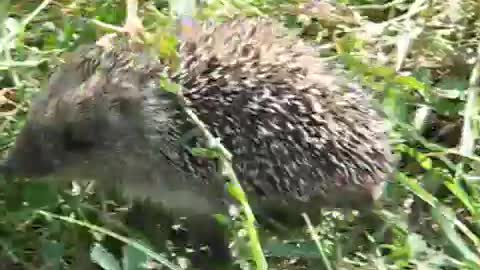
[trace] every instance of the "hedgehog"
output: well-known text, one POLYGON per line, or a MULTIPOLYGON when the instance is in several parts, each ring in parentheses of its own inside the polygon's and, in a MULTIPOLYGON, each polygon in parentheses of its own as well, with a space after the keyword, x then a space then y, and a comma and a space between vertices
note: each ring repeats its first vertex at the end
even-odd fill
POLYGON ((192 148, 206 146, 194 122, 185 114, 185 107, 194 112, 210 131, 233 154, 232 165, 255 213, 266 216, 281 208, 310 212, 326 207, 343 208, 369 208, 378 198, 393 169, 393 163, 386 126, 380 112, 372 105, 370 93, 350 80, 337 64, 321 59, 316 48, 295 36, 273 19, 263 18, 238 18, 218 25, 205 25, 179 45, 180 68, 172 70, 148 48, 131 45, 126 38, 111 39, 111 47, 101 43, 84 45, 68 56, 49 81, 48 89, 33 102, 26 122, 2 166, 9 175, 34 178, 54 177, 60 179, 93 179, 106 188, 120 188, 129 199, 145 199, 162 205, 179 216, 198 216, 225 212, 232 201, 227 193, 215 162, 192 154, 192 148), (180 100, 177 93, 165 90, 164 76, 182 87, 180 100))

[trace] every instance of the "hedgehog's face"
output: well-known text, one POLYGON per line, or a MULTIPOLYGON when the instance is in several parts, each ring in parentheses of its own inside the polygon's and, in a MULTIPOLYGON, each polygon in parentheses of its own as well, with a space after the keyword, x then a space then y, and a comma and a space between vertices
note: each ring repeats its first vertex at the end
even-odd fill
POLYGON ((97 178, 102 174, 114 171, 115 157, 122 158, 128 154, 135 152, 134 146, 139 149, 142 140, 141 113, 141 97, 136 95, 138 88, 134 76, 128 76, 117 81, 99 71, 70 89, 62 89, 50 86, 48 96, 37 99, 33 103, 25 126, 21 131, 3 166, 6 171, 14 176, 37 177, 52 175, 66 176, 68 178, 97 178))

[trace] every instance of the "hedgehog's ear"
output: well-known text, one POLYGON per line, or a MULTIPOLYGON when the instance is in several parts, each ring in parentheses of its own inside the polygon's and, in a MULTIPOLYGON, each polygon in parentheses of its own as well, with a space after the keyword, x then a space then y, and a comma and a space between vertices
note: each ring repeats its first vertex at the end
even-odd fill
POLYGON ((87 103, 97 101, 102 95, 104 91, 105 86, 107 83, 107 77, 100 71, 96 71, 89 79, 78 85, 74 92, 73 90, 70 95, 65 96, 73 103, 75 103, 71 105, 82 103, 87 103))
POLYGON ((55 113, 57 117, 61 118, 63 123, 64 122, 72 123, 93 121, 97 116, 99 109, 103 108, 102 104, 105 103, 103 94, 105 86, 107 82, 107 78, 99 72, 95 72, 89 79, 82 83, 81 83, 69 91, 65 92, 59 99, 55 113))
POLYGON ((56 116, 62 124, 63 130, 63 140, 65 149, 72 151, 88 150, 93 146, 98 138, 98 128, 102 118, 103 112, 108 105, 105 102, 103 91, 106 81, 106 77, 96 73, 86 81, 78 86, 73 90, 65 93, 59 101, 56 110, 56 116))
POLYGON ((107 118, 123 116, 136 112, 141 105, 143 98, 141 90, 141 74, 133 72, 129 74, 123 74, 123 80, 117 81, 107 77, 102 70, 97 70, 90 78, 79 86, 71 93, 66 93, 67 104, 68 118, 75 122, 80 122, 84 121, 91 122, 107 118))
POLYGON ((96 67, 96 61, 87 57, 89 52, 93 51, 95 47, 89 44, 79 46, 74 52, 67 52, 62 55, 63 62, 58 67, 51 75, 48 81, 48 87, 50 95, 56 96, 70 90, 79 85, 92 75, 92 67, 96 67))

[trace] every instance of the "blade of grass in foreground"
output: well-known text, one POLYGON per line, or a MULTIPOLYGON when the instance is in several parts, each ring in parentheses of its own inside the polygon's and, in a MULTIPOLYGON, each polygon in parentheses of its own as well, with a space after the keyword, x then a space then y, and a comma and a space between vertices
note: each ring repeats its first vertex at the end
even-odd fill
POLYGON ((128 238, 103 228, 86 222, 77 220, 70 217, 62 216, 51 213, 41 210, 40 210, 35 212, 47 218, 57 219, 84 227, 96 232, 107 235, 118 240, 127 244, 143 252, 160 263, 172 270, 183 270, 179 266, 175 265, 167 260, 166 258, 156 253, 147 247, 146 247, 139 242, 128 238))

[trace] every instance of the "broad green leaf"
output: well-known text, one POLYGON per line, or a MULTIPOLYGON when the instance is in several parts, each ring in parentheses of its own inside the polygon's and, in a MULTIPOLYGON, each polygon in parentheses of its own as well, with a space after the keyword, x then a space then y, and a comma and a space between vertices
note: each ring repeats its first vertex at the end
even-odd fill
POLYGON ((283 258, 297 257, 317 259, 320 258, 320 255, 317 248, 315 243, 312 241, 308 241, 300 243, 282 243, 275 241, 268 241, 264 246, 266 253, 271 257, 285 257, 283 258))
POLYGON ((446 207, 441 206, 432 208, 432 215, 439 224, 444 233, 450 241, 465 258, 473 262, 477 262, 480 268, 480 257, 471 250, 463 239, 460 235, 456 230, 454 221, 456 220, 455 213, 450 209, 446 207))
POLYGON ((47 183, 41 182, 33 182, 33 181, 23 186, 23 200, 27 203, 29 207, 34 208, 39 208, 43 207, 57 203, 58 199, 58 195, 55 188, 47 183))
POLYGON ((93 247, 91 249, 90 256, 92 261, 100 266, 102 269, 107 270, 122 270, 119 263, 115 257, 109 252, 100 244, 99 243, 95 243, 93 247))
POLYGON ((42 255, 49 267, 48 269, 51 270, 58 270, 62 269, 62 262, 65 251, 65 248, 63 243, 56 242, 54 241, 49 240, 43 242, 42 245, 41 252, 42 250, 42 255))
POLYGON ((437 198, 427 191, 414 179, 410 178, 404 174, 400 172, 397 176, 397 179, 409 189, 416 195, 426 202, 431 206, 435 207, 438 203, 438 202, 437 198))
POLYGON ((401 122, 405 122, 409 121, 409 115, 408 98, 405 94, 401 89, 393 86, 388 86, 385 90, 384 94, 384 98, 382 102, 384 112, 391 118, 401 122))
POLYGON ((392 69, 392 68, 384 66, 375 66, 369 68, 369 72, 374 75, 383 77, 384 78, 393 78, 395 75, 395 70, 392 69))
POLYGON ((122 262, 123 266, 123 270, 141 270, 148 269, 144 267, 149 260, 149 257, 143 252, 129 245, 125 245, 124 247, 123 245, 123 258, 122 262))
POLYGON ((432 169, 432 160, 424 154, 418 151, 417 149, 409 147, 405 144, 401 144, 396 147, 396 150, 407 154, 411 157, 415 159, 421 166, 423 169, 428 170, 432 169))
POLYGON ((419 81, 415 78, 411 76, 397 76, 396 78, 395 76, 394 82, 402 85, 407 87, 418 91, 422 94, 425 95, 426 88, 427 88, 425 84, 419 81))
POLYGON ((437 113, 445 116, 452 117, 458 117, 461 112, 462 112, 464 108, 464 104, 463 103, 456 100, 449 99, 443 98, 438 98, 440 99, 436 99, 431 102, 431 106, 434 108, 437 113))
POLYGON ((461 93, 468 89, 469 83, 467 79, 463 79, 454 77, 448 77, 444 78, 440 78, 442 79, 435 85, 440 89, 442 89, 445 91, 458 91, 461 93))
POLYGON ((415 233, 411 233, 413 234, 408 235, 407 239, 409 248, 411 253, 410 257, 414 258, 415 257, 419 254, 426 252, 428 249, 427 243, 426 242, 421 235, 415 233))
POLYGON ((460 183, 459 180, 452 179, 452 181, 445 182, 445 184, 450 191, 465 205, 472 215, 476 216, 478 213, 472 202, 470 197, 469 196, 463 188, 460 183))

